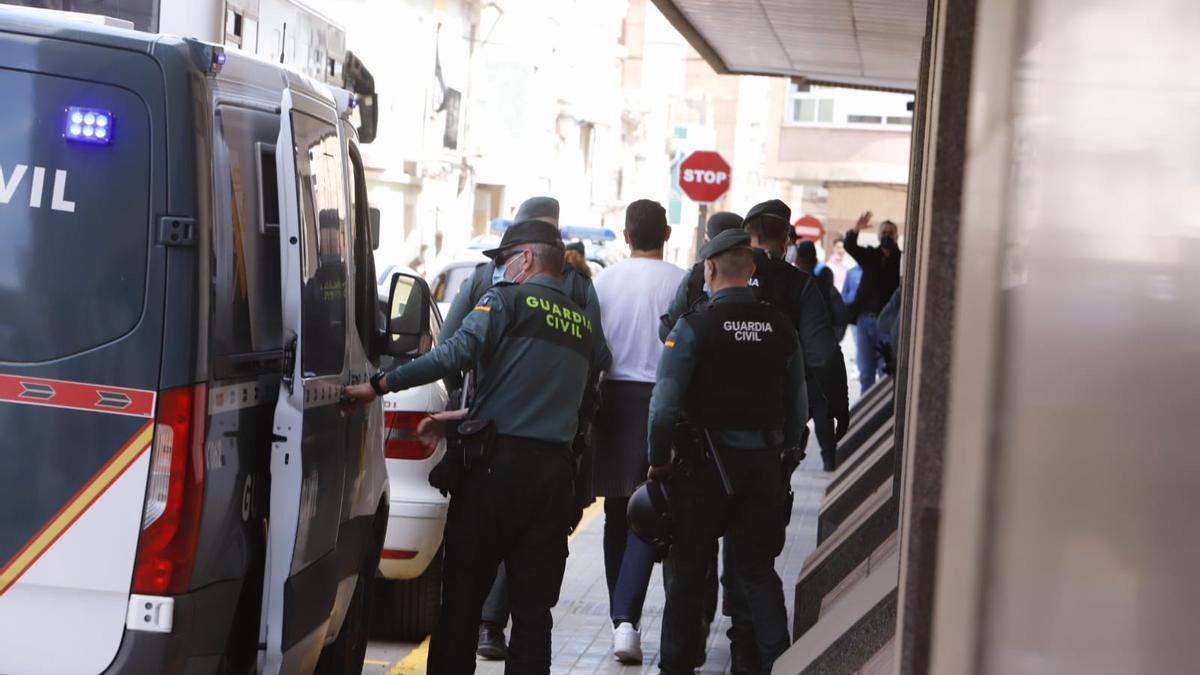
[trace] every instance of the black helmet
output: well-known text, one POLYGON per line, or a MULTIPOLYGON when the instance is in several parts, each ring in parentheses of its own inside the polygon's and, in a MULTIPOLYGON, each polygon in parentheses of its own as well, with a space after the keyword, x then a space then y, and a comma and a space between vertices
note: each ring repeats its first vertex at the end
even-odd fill
POLYGON ((648 480, 637 487, 629 499, 626 514, 629 527, 638 538, 655 547, 658 561, 666 557, 673 539, 673 530, 674 520, 671 511, 670 497, 668 487, 664 482, 656 480, 648 480))

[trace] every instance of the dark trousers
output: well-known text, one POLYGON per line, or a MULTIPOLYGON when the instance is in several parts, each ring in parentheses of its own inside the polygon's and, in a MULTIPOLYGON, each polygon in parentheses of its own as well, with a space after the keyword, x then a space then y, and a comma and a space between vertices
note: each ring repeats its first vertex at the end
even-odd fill
POLYGON ((768 671, 775 660, 790 646, 782 583, 774 569, 774 560, 783 548, 785 533, 783 506, 786 500, 778 451, 720 451, 735 491, 734 497, 725 497, 713 462, 678 467, 671 481, 671 497, 675 521, 675 540, 666 563, 671 572, 663 618, 660 671, 669 674, 694 673, 693 663, 702 638, 697 629, 703 612, 705 579, 721 533, 737 555, 733 575, 754 627, 756 644, 764 670, 768 671))
POLYGON ((498 568, 495 580, 483 606, 481 614, 481 622, 491 624, 497 628, 502 629, 507 625, 510 613, 509 592, 505 567, 503 563, 498 568))
POLYGON ((837 446, 835 435, 834 423, 829 414, 829 407, 828 402, 822 394, 810 394, 810 405, 816 438, 820 447, 823 460, 831 463, 836 462, 837 446))
POLYGON ((855 334, 857 364, 859 369, 860 391, 864 393, 869 390, 878 377, 884 376, 884 362, 879 352, 879 344, 885 340, 878 327, 877 315, 873 313, 863 313, 857 318, 855 334))
POLYGON ((608 497, 604 501, 605 515, 604 538, 605 569, 610 603, 610 617, 615 625, 624 621, 639 627, 643 607, 656 557, 654 548, 637 537, 628 527, 626 516, 628 498, 608 497))
POLYGON ((505 674, 546 674, 550 673, 552 608, 557 603, 567 558, 567 539, 572 502, 571 472, 566 447, 502 437, 489 467, 476 469, 467 475, 451 499, 444 538, 445 551, 441 614, 431 640, 427 669, 428 675, 468 675, 475 672, 479 616, 501 562, 506 565, 513 622, 505 674))
MULTIPOLYGON (((730 643, 730 653, 734 664, 760 664, 759 648, 754 628, 753 618, 743 590, 737 578, 737 565, 736 546, 731 539, 727 537, 723 549, 723 565, 721 581, 724 591, 722 603, 723 607, 723 614, 730 618, 730 626, 726 633, 730 643)), ((763 670, 759 665, 758 670, 763 670)))

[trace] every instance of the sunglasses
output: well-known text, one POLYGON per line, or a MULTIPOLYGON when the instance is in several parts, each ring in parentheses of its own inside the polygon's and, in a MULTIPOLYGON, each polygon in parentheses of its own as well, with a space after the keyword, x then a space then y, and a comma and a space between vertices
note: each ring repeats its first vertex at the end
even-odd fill
POLYGON ((527 252, 527 249, 514 249, 498 253, 494 259, 495 264, 498 266, 502 265, 512 258, 520 254, 527 252))

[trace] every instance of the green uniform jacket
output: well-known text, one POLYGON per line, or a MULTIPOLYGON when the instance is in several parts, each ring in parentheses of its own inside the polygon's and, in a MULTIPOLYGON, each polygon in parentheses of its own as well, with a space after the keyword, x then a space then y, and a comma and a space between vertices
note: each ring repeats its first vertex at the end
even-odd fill
MULTIPOLYGON (((808 399, 823 395, 828 400, 831 413, 845 412, 849 409, 846 372, 843 354, 836 338, 827 305, 815 280, 805 272, 806 283, 790 288, 789 304, 797 308, 796 312, 785 310, 788 315, 798 318, 794 326, 798 334, 807 372, 808 399)), ((665 333, 675 326, 680 316, 692 309, 688 305, 688 275, 681 281, 668 309, 667 318, 660 327, 660 339, 666 339, 665 333)))
MULTIPOLYGON (((443 342, 449 339, 458 331, 464 320, 483 295, 492 285, 492 278, 495 267, 494 262, 486 262, 477 266, 471 276, 463 282, 444 318, 438 341, 443 342)), ((587 297, 582 308, 593 326, 593 339, 595 343, 597 360, 593 365, 593 372, 598 373, 607 369, 611 363, 611 355, 602 330, 600 303, 591 280, 579 274, 572 267, 565 272, 562 283, 566 293, 578 302, 577 294, 570 292, 580 285, 585 286, 586 292, 578 294, 587 297)), ((458 372, 446 378, 448 389, 454 389, 461 385, 462 379, 458 372)))
POLYGON ((558 299, 548 309, 514 304, 513 284, 502 283, 486 291, 455 333, 430 352, 389 372, 386 379, 388 390, 399 390, 435 381, 473 367, 476 373, 476 395, 470 410, 470 419, 490 419, 496 421, 498 433, 566 444, 574 439, 578 421, 578 412, 584 393, 594 349, 592 337, 599 329, 577 310, 564 291, 561 280, 540 275, 524 283, 549 288, 558 299), (509 334, 519 312, 534 312, 558 319, 568 336, 586 341, 584 353, 532 337, 509 334))
MULTIPOLYGON (((659 364, 649 412, 648 453, 651 465, 669 464, 676 424, 685 420, 684 407, 688 388, 697 365, 697 336, 686 321, 678 321, 666 341, 664 351, 659 364)), ((805 384, 805 362, 799 347, 786 365, 785 389, 787 393, 784 428, 758 431, 712 431, 713 443, 721 448, 740 450, 793 447, 799 443, 808 415, 808 401, 805 384)), ((711 304, 759 302, 751 288, 728 288, 718 292, 710 299, 711 304)))

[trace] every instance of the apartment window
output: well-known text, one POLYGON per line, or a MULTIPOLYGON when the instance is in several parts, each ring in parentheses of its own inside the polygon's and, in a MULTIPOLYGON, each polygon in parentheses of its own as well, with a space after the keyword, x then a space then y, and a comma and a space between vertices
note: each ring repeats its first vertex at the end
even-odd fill
POLYGON ((243 15, 239 12, 229 8, 226 12, 226 44, 232 44, 240 47, 243 42, 243 15))
POLYGON ((876 115, 860 115, 852 114, 847 116, 847 122, 851 124, 860 124, 879 125, 883 123, 883 119, 882 116, 876 115))
POLYGON ((827 96, 823 96, 822 92, 812 90, 810 86, 793 83, 790 87, 786 114, 788 122, 792 124, 832 124, 834 120, 834 98, 827 96))

